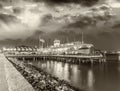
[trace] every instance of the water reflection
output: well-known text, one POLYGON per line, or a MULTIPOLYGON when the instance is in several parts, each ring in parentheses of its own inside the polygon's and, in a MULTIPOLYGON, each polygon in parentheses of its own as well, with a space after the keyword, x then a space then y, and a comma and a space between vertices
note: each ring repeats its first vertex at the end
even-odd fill
POLYGON ((94 71, 90 70, 88 72, 88 85, 89 91, 93 91, 93 88, 95 80, 94 77, 93 72, 94 71))
POLYGON ((81 88, 85 90, 86 91, 120 91, 120 63, 109 63, 93 65, 79 65, 63 63, 59 62, 51 61, 39 61, 37 62, 31 62, 36 66, 42 68, 43 70, 51 74, 60 78, 61 79, 63 79, 69 82, 73 85, 79 88, 81 88))

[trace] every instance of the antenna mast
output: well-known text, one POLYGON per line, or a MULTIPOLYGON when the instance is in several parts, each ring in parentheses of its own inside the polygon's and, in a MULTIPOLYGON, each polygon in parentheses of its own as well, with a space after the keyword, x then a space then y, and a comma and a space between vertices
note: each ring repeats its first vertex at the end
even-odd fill
POLYGON ((39 41, 38 47, 40 48, 40 34, 39 37, 38 41, 39 41))
POLYGON ((82 45, 84 42, 84 35, 82 31, 82 45))

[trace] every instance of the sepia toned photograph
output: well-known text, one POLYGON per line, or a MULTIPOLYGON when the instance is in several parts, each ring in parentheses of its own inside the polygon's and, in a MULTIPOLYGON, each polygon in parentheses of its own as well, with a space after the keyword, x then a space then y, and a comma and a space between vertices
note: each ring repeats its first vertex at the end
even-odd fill
POLYGON ((120 91, 120 0, 0 0, 0 91, 120 91))

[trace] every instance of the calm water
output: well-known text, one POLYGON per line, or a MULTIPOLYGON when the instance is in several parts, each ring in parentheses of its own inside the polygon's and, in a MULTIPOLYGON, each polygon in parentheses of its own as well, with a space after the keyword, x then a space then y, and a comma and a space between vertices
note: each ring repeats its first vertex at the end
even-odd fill
POLYGON ((34 62, 34 63, 32 62, 35 65, 40 68, 41 68, 45 71, 51 74, 60 78, 61 79, 63 79, 69 82, 73 85, 79 88, 85 89, 83 90, 86 91, 120 91, 120 63, 109 63, 93 65, 79 65, 63 63, 59 62, 51 61, 37 61, 39 62, 34 62))

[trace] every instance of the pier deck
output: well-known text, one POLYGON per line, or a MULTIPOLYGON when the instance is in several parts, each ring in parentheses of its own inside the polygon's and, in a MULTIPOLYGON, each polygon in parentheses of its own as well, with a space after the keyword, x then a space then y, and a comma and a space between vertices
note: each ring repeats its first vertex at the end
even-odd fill
POLYGON ((30 55, 28 54, 29 55, 25 54, 16 54, 14 55, 12 54, 8 54, 4 56, 9 57, 63 57, 68 58, 66 57, 79 58, 102 58, 104 56, 100 55, 88 55, 90 56, 86 55, 46 55, 34 54, 30 55))
POLYGON ((8 58, 22 58, 23 60, 28 59, 28 61, 31 57, 33 60, 53 60, 65 62, 76 63, 80 63, 80 62, 84 63, 89 62, 91 63, 96 62, 105 62, 105 58, 101 55, 47 55, 33 54, 6 54, 4 55, 8 58))

